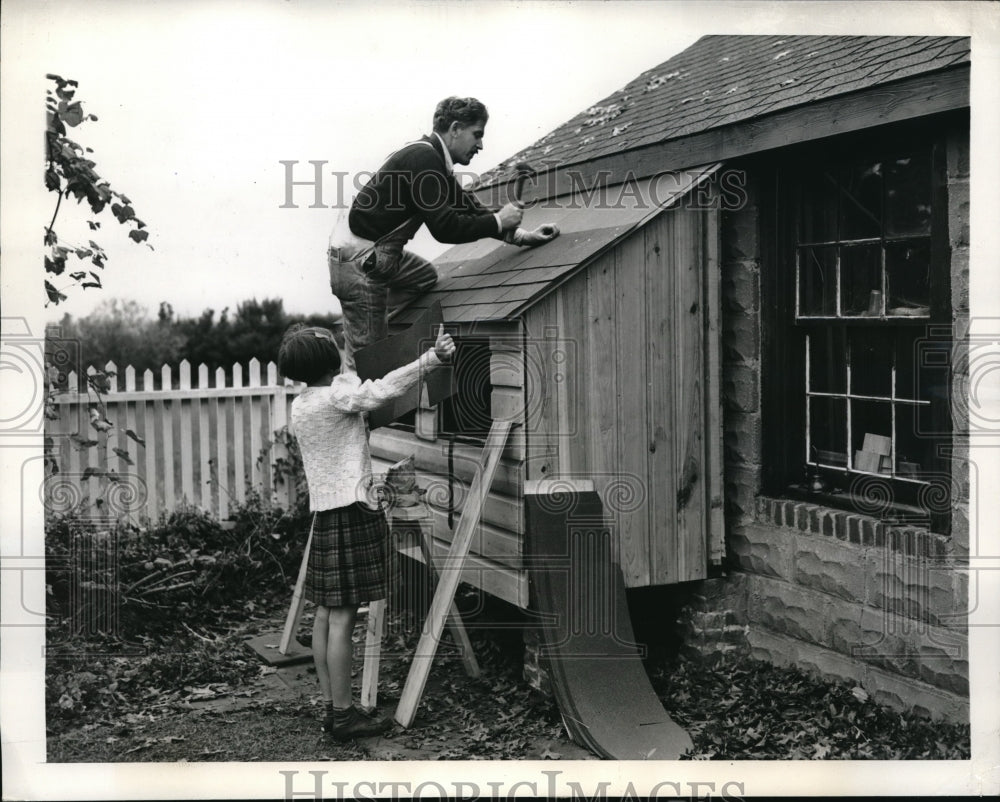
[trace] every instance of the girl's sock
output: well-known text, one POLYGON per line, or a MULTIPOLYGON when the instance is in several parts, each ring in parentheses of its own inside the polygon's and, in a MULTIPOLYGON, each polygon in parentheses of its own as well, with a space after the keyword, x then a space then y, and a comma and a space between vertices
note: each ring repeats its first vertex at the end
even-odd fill
POLYGON ((341 708, 334 706, 331 701, 327 709, 335 727, 345 723, 351 719, 349 714, 352 708, 351 706, 341 708))

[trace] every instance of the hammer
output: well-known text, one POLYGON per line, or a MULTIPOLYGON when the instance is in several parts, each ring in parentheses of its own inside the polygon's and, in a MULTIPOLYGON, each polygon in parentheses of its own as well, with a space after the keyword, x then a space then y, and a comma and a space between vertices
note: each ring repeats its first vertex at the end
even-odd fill
POLYGON ((514 164, 515 177, 514 182, 513 203, 520 206, 523 189, 525 183, 529 177, 533 177, 538 174, 535 169, 527 162, 521 161, 514 164))

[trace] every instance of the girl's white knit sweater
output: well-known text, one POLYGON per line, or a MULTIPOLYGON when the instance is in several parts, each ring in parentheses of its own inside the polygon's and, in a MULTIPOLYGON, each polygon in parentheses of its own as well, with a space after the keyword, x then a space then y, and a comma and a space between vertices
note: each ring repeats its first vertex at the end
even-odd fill
POLYGON ((291 405, 291 428, 298 442, 309 489, 311 511, 322 511, 350 505, 357 500, 372 506, 368 491, 372 483, 370 454, 366 426, 362 413, 376 409, 387 401, 401 396, 418 382, 422 371, 434 369, 442 364, 432 348, 417 360, 388 373, 381 379, 361 381, 355 372, 338 374, 329 387, 306 387, 291 405))

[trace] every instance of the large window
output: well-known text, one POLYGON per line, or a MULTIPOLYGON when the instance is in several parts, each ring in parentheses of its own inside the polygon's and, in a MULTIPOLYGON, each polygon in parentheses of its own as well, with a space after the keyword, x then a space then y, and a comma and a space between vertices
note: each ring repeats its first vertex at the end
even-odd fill
POLYGON ((897 137, 854 141, 847 146, 812 149, 778 166, 775 201, 777 238, 769 260, 774 265, 772 336, 789 340, 771 348, 764 399, 772 398, 768 426, 784 426, 786 440, 770 449, 778 469, 770 472, 773 484, 858 507, 858 487, 865 487, 863 503, 871 507, 872 487, 884 502, 879 510, 883 517, 932 517, 947 507, 941 496, 948 492, 946 451, 950 339, 946 324, 950 321, 949 274, 944 183, 941 174, 941 148, 928 138, 897 137))

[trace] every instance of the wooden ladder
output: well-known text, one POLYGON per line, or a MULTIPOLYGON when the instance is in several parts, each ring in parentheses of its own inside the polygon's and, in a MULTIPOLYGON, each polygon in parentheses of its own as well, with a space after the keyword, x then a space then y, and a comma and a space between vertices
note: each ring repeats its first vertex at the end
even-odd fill
POLYGON ((438 567, 439 579, 421 636, 417 646, 394 719, 405 728, 411 725, 424 690, 446 621, 453 608, 454 598, 471 545, 474 533, 479 523, 487 495, 494 479, 512 423, 508 421, 493 421, 484 449, 482 457, 463 507, 462 513, 446 558, 438 567))

